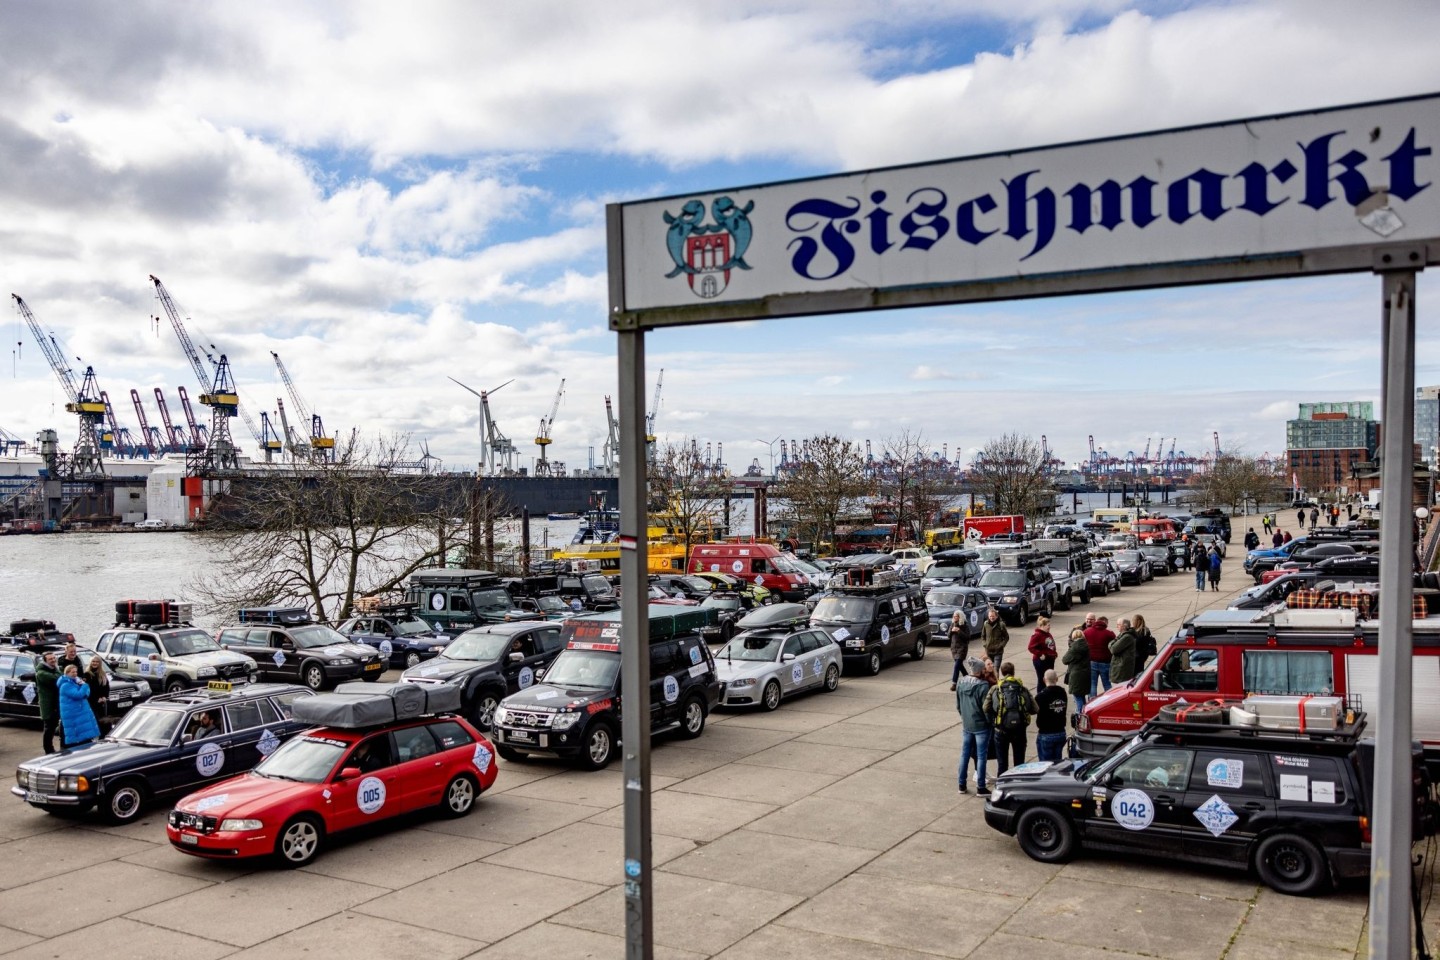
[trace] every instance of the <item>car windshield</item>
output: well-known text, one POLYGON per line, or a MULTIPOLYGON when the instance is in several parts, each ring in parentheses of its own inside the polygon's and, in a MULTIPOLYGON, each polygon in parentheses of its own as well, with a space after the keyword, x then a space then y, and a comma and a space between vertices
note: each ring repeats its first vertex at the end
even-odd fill
POLYGON ((283 744, 253 770, 255 774, 269 778, 314 783, 322 782, 332 771, 347 747, 343 741, 308 736, 291 739, 283 744))
POLYGON ((785 638, 776 636, 741 636, 733 639, 717 654, 716 659, 757 661, 772 661, 776 659, 785 638))
POLYGON ((511 609, 512 605, 508 592, 502 588, 485 589, 471 592, 472 609, 478 612, 505 612, 511 609))
POLYGON ((112 731, 108 739, 119 741, 149 745, 169 745, 183 718, 183 713, 175 710, 142 705, 128 712, 112 731))
POLYGON ((172 656, 181 656, 203 652, 217 651, 223 648, 204 630, 194 629, 164 633, 158 635, 167 655, 172 656))
POLYGON ((619 672, 620 660, 618 653, 567 649, 558 656, 544 676, 544 683, 558 686, 608 689, 613 687, 619 672))
POLYGON ((979 582, 979 587, 1021 588, 1025 587, 1025 575, 1022 571, 990 569, 983 574, 979 582))
POLYGON ((570 607, 560 598, 556 596, 543 596, 535 599, 537 608, 541 611, 547 613, 570 612, 570 607))
POLYGON ((831 595, 822 598, 816 606, 811 619, 819 621, 866 622, 871 618, 875 600, 868 598, 831 595))
POLYGON ((927 604, 931 606, 959 606, 963 605, 965 594, 961 592, 934 590, 927 596, 927 604))
POLYGON ((1122 746, 1098 761, 1075 768, 1075 775, 1093 783, 1098 782, 1120 763, 1138 749, 1145 741, 1139 737, 1131 737, 1122 746))
POLYGON ((403 637, 408 636, 432 635, 436 632, 430 624, 420 619, 413 619, 397 623, 395 627, 396 634, 403 637))
POLYGON ((778 572, 783 573, 795 574, 800 572, 799 568, 787 557, 779 556, 770 558, 770 562, 778 572))
POLYGON ((1114 558, 1117 562, 1125 564, 1131 564, 1139 562, 1141 556, 1138 551, 1130 551, 1117 551, 1114 558))
POLYGON ((963 564, 936 563, 929 568, 926 575, 926 579, 943 579, 963 576, 967 567, 963 564))
POLYGON ((820 575, 824 572, 820 568, 809 562, 796 557, 789 557, 788 560, 797 571, 809 575, 820 575))
POLYGON ((684 576, 679 579, 693 591, 699 593, 708 593, 715 587, 714 583, 702 577, 694 576, 684 576))
POLYGON ((738 596, 723 596, 711 595, 705 597, 700 604, 701 607, 728 610, 738 610, 741 606, 741 602, 738 596))
POLYGON ((290 633, 297 649, 305 649, 321 647, 348 642, 346 637, 327 626, 316 624, 291 628, 290 633))
POLYGON ((454 640, 441 652, 440 656, 447 659, 481 662, 497 661, 509 647, 513 638, 509 635, 474 631, 467 631, 454 640))
POLYGON ((581 583, 587 594, 592 597, 612 595, 614 591, 609 582, 605 577, 598 575, 588 575, 583 577, 581 583))

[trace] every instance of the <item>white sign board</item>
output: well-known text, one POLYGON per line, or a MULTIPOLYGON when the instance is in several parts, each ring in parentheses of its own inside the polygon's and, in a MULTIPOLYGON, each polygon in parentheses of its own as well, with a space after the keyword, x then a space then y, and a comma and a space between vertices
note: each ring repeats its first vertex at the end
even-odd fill
MULTIPOLYGON (((1079 292, 1192 282, 1371 269, 1376 245, 1422 246, 1440 235, 1440 94, 1421 97, 767 185, 698 192, 611 207, 612 328, 636 327, 1079 292)), ((1440 244, 1421 258, 1440 263, 1440 244)))

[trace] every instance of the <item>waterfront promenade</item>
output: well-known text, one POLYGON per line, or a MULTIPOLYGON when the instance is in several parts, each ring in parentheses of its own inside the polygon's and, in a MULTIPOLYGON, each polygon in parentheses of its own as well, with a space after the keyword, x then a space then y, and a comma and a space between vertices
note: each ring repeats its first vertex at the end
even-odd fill
MULTIPOLYGON (((983 823, 981 799, 954 790, 959 737, 947 651, 936 649, 923 662, 900 662, 875 677, 847 677, 836 693, 805 696, 769 714, 720 713, 694 742, 657 736, 654 757, 657 958, 881 960, 1011 956, 1119 960, 1142 957, 1182 960, 1341 959, 1365 956, 1366 887, 1362 882, 1315 900, 1279 896, 1248 874, 1084 855, 1064 867, 1038 864, 983 823)), ((0 955, 7 960, 97 955, 112 960, 178 955, 188 958, 403 957, 521 959, 623 958, 620 772, 580 773, 554 763, 502 763, 497 785, 466 819, 421 818, 342 840, 307 868, 291 871, 200 862, 169 849, 159 809, 126 828, 49 817, 6 795, 0 799, 0 955)), ((1111 617, 1142 611, 1158 637, 1165 638, 1197 607, 1221 606, 1250 582, 1239 569, 1247 520, 1238 518, 1221 593, 1196 593, 1191 575, 1170 576, 1055 615, 1057 637, 1091 610, 1111 617)), ((0 765, 7 771, 38 752, 39 730, 0 723, 0 765)), ((1028 628, 1012 630, 1011 651, 1023 660, 1028 628)), ((1432 942, 1438 934, 1434 910, 1424 924, 1432 942)))

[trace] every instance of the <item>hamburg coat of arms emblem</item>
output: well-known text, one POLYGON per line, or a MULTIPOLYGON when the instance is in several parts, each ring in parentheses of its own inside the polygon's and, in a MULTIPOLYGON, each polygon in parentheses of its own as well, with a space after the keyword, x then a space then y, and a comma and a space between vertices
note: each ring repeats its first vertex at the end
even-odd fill
POLYGON ((664 211, 664 220, 668 225, 665 244, 676 267, 665 276, 671 279, 684 274, 692 291, 702 298, 713 298, 726 290, 733 269, 752 269, 743 259, 751 241, 752 227, 747 215, 755 208, 753 200, 740 207, 727 195, 713 200, 710 211, 712 223, 705 223, 706 211, 704 203, 696 198, 687 201, 676 216, 664 211))

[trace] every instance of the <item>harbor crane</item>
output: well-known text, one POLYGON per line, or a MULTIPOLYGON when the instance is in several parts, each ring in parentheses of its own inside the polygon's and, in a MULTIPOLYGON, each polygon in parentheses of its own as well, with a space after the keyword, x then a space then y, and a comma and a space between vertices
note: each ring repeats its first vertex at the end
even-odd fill
MULTIPOLYGON (((168 291, 156 276, 149 275, 158 297, 197 379, 203 389, 208 385, 208 391, 199 397, 200 404, 211 408, 212 415, 207 444, 203 452, 202 468, 205 472, 238 470, 238 451, 231 437, 230 420, 239 413, 239 397, 232 379, 227 355, 221 354, 218 360, 207 354, 214 367, 213 377, 208 377, 197 350, 182 320, 178 309, 168 291)), ((246 416, 246 422, 252 433, 258 435, 258 430, 246 416)))
POLYGON ((188 395, 184 386, 180 385, 177 390, 187 425, 188 432, 193 444, 203 447, 207 441, 207 430, 205 426, 197 423, 193 408, 188 395))
POLYGON ((188 438, 174 426, 161 388, 157 387, 154 390, 157 405, 164 428, 164 435, 167 441, 167 452, 183 452, 189 447, 188 438))
POLYGON ((87 366, 80 385, 76 386, 74 374, 61 351, 53 333, 47 335, 24 300, 16 293, 11 296, 69 399, 65 409, 79 418, 79 436, 70 458, 59 458, 55 466, 63 480, 90 480, 103 479, 105 475, 102 457, 101 429, 107 418, 107 408, 99 390, 93 368, 87 366))
POLYGON ((509 476, 514 474, 514 462, 515 448, 511 440, 500 432, 490 412, 489 395, 514 382, 513 378, 487 391, 477 391, 453 377, 447 378, 479 398, 479 428, 482 441, 482 455, 481 474, 489 476, 498 475, 509 476))
POLYGON ((605 395, 604 400, 608 432, 607 439, 602 449, 602 465, 605 475, 610 476, 616 475, 619 456, 619 425, 614 413, 610 395, 605 395))
POLYGON ((310 424, 310 434, 309 439, 310 455, 313 459, 325 461, 333 459, 336 440, 332 437, 326 436, 322 419, 318 413, 312 412, 303 399, 279 356, 275 351, 271 351, 272 358, 302 421, 308 420, 310 424))
MULTIPOLYGON (((297 459, 308 458, 310 453, 309 447, 295 428, 291 426, 285 411, 283 398, 276 399, 279 422, 281 426, 279 435, 274 442, 290 452, 291 457, 297 459)), ((267 457, 271 453, 267 447, 267 457)))
POLYGON ((563 465, 551 462, 548 458, 548 447, 552 442, 550 434, 555 416, 564 393, 565 379, 562 378, 548 416, 541 419, 534 442, 539 446, 540 452, 535 467, 536 476, 546 477, 554 475, 564 476, 563 465))
POLYGON ((140 425, 142 442, 152 457, 163 452, 163 442, 157 444, 158 428, 153 431, 148 422, 138 390, 132 388, 131 393, 132 402, 140 425))
POLYGON ((653 468, 655 464, 656 446, 655 422, 660 404, 664 370, 662 367, 658 373, 654 392, 650 408, 645 417, 646 433, 645 440, 647 453, 646 457, 648 466, 653 468))

